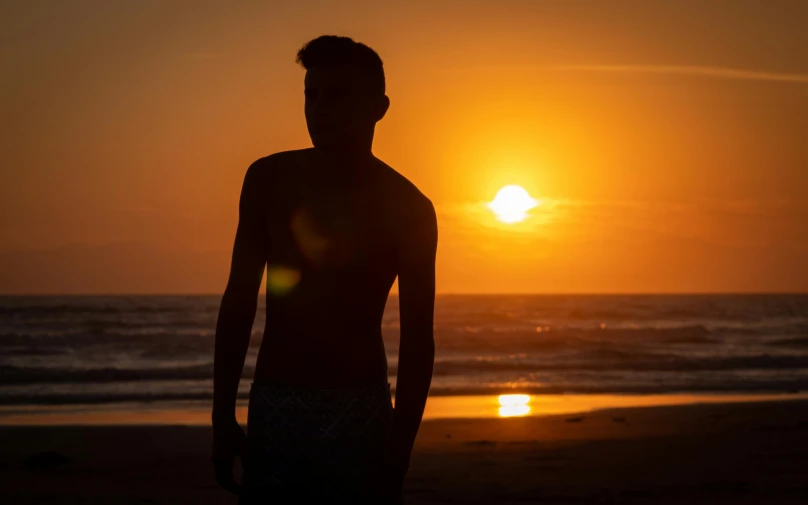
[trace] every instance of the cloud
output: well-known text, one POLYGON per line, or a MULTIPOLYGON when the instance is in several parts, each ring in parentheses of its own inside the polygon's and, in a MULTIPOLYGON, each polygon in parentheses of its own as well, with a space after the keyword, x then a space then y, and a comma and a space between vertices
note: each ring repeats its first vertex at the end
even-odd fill
POLYGON ((530 217, 521 223, 509 224, 499 223, 482 202, 439 206, 437 210, 443 235, 450 241, 459 240, 465 243, 485 243, 487 248, 498 249, 549 242, 571 244, 596 241, 623 242, 657 240, 676 240, 691 241, 725 247, 760 247, 766 245, 808 250, 808 209, 808 205, 795 202, 779 201, 666 202, 662 201, 591 201, 543 198, 540 206, 530 211, 530 217))
POLYGON ((521 222, 507 224, 499 221, 488 207, 485 201, 458 203, 448 203, 437 206, 436 210, 438 214, 439 222, 450 226, 453 230, 474 233, 479 231, 481 227, 494 234, 503 233, 511 236, 528 234, 533 235, 541 233, 544 228, 558 218, 559 213, 567 203, 565 200, 542 199, 538 206, 528 211, 528 218, 521 222))
POLYGON ((457 72, 477 72, 481 71, 496 72, 510 71, 535 72, 604 73, 625 74, 649 74, 711 78, 730 80, 808 84, 808 73, 793 73, 775 72, 727 67, 699 65, 653 65, 631 64, 544 64, 523 63, 519 64, 483 64, 447 66, 440 71, 457 72))
POLYGON ((661 74, 719 78, 724 79, 762 81, 790 83, 808 83, 808 74, 771 72, 723 67, 688 65, 600 65, 592 64, 590 65, 559 65, 546 67, 551 70, 579 72, 618 73, 661 74))

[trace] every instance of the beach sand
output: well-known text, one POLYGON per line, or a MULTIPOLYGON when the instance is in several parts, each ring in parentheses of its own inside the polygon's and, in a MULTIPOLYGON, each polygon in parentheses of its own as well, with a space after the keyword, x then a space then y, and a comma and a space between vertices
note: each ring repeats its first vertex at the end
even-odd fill
MULTIPOLYGON (((407 504, 467 503, 618 504, 808 504, 808 401, 628 408, 559 416, 489 419, 443 419, 423 422, 405 487, 407 504)), ((237 499, 216 487, 208 462, 211 431, 205 427, 169 426, 41 426, 0 428, 0 502, 7 504, 48 503, 154 503, 235 504, 237 499)))

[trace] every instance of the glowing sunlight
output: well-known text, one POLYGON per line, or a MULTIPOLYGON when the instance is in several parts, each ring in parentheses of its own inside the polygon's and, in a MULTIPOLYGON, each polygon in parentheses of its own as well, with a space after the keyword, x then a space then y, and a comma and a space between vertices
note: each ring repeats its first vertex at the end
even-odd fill
POLYGON ((499 411, 499 417, 509 417, 524 416, 530 414, 530 407, 528 404, 530 400, 530 396, 525 394, 506 394, 498 396, 500 406, 499 411))
POLYGON ((532 198, 525 189, 517 185, 509 185, 500 189, 497 193, 493 201, 487 204, 488 208, 491 209, 499 220, 505 223, 514 223, 522 221, 527 218, 529 210, 539 205, 539 201, 532 198))

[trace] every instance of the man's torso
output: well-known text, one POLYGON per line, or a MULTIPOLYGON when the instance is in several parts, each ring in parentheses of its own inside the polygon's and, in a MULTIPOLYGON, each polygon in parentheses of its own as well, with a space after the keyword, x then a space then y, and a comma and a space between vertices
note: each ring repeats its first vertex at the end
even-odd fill
POLYGON ((255 378, 307 387, 326 388, 346 387, 386 379, 387 365, 381 333, 382 318, 388 295, 397 275, 397 255, 409 209, 423 204, 425 197, 405 178, 375 158, 362 168, 331 166, 313 149, 282 153, 266 158, 259 198, 268 235, 267 268, 267 310, 264 337, 259 354, 255 378))

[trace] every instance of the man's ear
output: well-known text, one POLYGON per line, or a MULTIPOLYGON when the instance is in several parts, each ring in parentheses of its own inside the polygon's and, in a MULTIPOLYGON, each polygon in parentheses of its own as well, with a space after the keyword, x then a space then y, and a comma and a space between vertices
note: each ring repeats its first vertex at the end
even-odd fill
POLYGON ((375 121, 380 121, 386 114, 387 110, 388 111, 390 104, 389 96, 385 95, 378 100, 376 114, 375 121))

